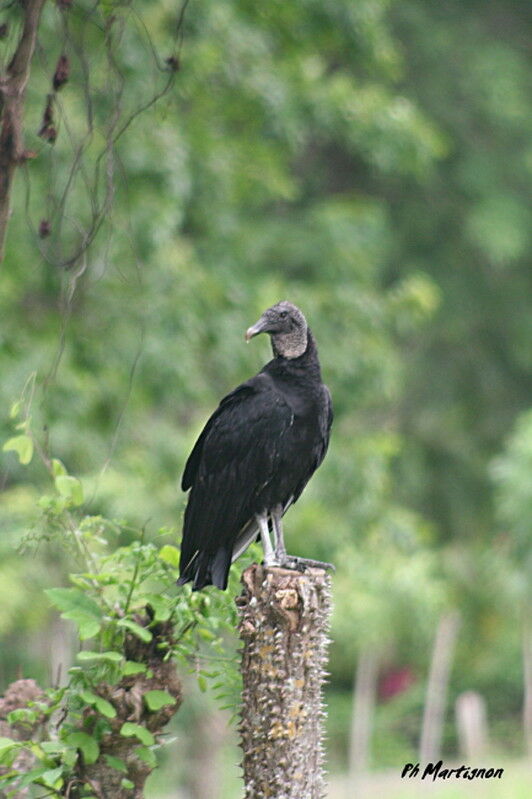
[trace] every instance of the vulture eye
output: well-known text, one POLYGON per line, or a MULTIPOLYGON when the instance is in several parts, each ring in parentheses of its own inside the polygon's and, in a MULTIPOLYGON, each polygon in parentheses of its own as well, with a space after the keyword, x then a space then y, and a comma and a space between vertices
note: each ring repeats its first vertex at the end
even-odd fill
POLYGON ((279 313, 280 318, 283 319, 287 317, 288 315, 288 311, 284 310, 279 313))

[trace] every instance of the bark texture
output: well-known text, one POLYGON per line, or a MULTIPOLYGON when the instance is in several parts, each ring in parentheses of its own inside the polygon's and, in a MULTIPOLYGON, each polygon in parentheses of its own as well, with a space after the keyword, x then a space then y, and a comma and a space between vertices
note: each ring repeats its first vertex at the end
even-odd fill
MULTIPOLYGON (((125 721, 143 726, 157 737, 179 708, 182 700, 182 687, 173 661, 164 659, 168 646, 173 644, 173 623, 169 621, 151 625, 152 640, 145 643, 129 632, 125 637, 124 658, 149 666, 149 672, 124 677, 116 684, 99 683, 92 691, 111 703, 116 712, 116 717, 106 720, 109 728, 99 740, 99 756, 95 763, 85 763, 81 751, 71 774, 58 795, 73 799, 80 799, 86 795, 89 787, 92 795, 98 799, 144 799, 145 781, 154 768, 139 756, 140 741, 135 738, 119 734, 125 721), (175 703, 166 705, 157 710, 150 710, 144 700, 144 694, 154 690, 169 692, 175 703), (127 770, 125 774, 110 765, 106 755, 121 759, 127 770), (126 787, 123 783, 125 776, 134 786, 126 787)), ((57 732, 46 727, 51 720, 42 715, 30 729, 27 724, 11 725, 7 722, 7 714, 14 709, 26 707, 30 701, 40 700, 46 703, 46 695, 33 680, 19 680, 8 687, 4 696, 0 698, 0 735, 20 741, 37 740, 53 740, 57 732)), ((92 706, 86 707, 78 730, 92 734, 102 718, 92 706)), ((35 758, 28 749, 22 749, 13 765, 24 774, 36 766, 35 758)), ((30 788, 23 788, 10 795, 15 799, 27 799, 32 793, 30 788)), ((146 628, 151 620, 150 614, 143 616, 139 614, 135 621, 146 628)), ((0 777, 10 770, 0 767, 0 777)), ((0 799, 6 795, 0 790, 0 799)))
POLYGON ((23 116, 25 92, 30 72, 30 67, 34 52, 42 9, 46 0, 25 0, 23 26, 16 50, 4 73, 0 78, 0 261, 3 257, 5 237, 10 213, 10 201, 12 185, 16 167, 25 161, 31 155, 25 152, 23 142, 23 116))
POLYGON ((329 621, 331 608, 330 578, 324 570, 313 569, 303 573, 254 565, 245 571, 242 578, 244 589, 237 601, 241 615, 239 630, 244 643, 242 657, 243 694, 240 731, 246 799, 320 799, 325 796, 324 763, 322 742, 324 713, 322 693, 327 655, 329 621))
MULTIPOLYGON (((16 724, 10 725, 7 720, 8 714, 12 711, 27 707, 28 703, 44 699, 44 692, 33 679, 21 679, 8 686, 4 696, 0 698, 0 737, 5 737, 20 741, 37 736, 41 725, 44 720, 44 716, 37 719, 35 723, 30 727, 26 724, 16 724)), ((29 750, 22 749, 17 756, 13 766, 23 772, 30 771, 35 765, 35 758, 29 750)), ((9 794, 11 799, 27 799, 30 794, 29 788, 22 788, 18 790, 16 788, 9 794)), ((0 777, 8 773, 11 769, 7 767, 0 767, 0 777)), ((6 793, 0 789, 0 799, 5 799, 6 793)))
MULTIPOLYGON (((132 722, 144 726, 156 737, 179 709, 182 701, 182 687, 173 661, 164 661, 165 647, 160 649, 160 645, 173 640, 173 622, 162 622, 151 628, 153 636, 151 642, 143 642, 130 633, 126 635, 124 654, 126 658, 149 666, 150 676, 143 674, 123 677, 117 685, 100 684, 95 691, 112 704, 117 713, 116 717, 108 720, 111 730, 100 742, 100 755, 94 764, 84 764, 81 758, 78 762, 78 773, 66 787, 65 794, 70 799, 75 799, 82 794, 77 791, 88 785, 98 799, 144 799, 145 783, 153 768, 138 756, 137 751, 139 743, 136 739, 121 736, 120 731, 124 722, 132 722), (176 700, 174 705, 166 705, 156 711, 149 711, 143 699, 144 694, 152 690, 167 691, 176 700), (119 758, 127 765, 127 778, 134 783, 134 788, 123 787, 122 780, 125 775, 108 764, 106 754, 119 758)), ((84 720, 84 729, 90 728, 98 719, 93 708, 87 708, 84 720)), ((147 626, 151 618, 138 616, 136 620, 141 626, 147 626)))

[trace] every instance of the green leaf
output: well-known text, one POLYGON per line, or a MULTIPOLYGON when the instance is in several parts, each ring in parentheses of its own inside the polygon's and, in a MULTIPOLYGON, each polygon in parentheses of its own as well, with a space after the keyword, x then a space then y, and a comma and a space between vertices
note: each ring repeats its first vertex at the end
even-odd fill
POLYGON ((0 737, 0 754, 11 749, 20 745, 19 742, 13 740, 7 737, 0 737))
POLYGON ((133 675, 145 672, 147 668, 144 664, 132 661, 126 661, 122 671, 125 676, 133 675))
POLYGON ((34 754, 36 758, 43 761, 45 757, 45 753, 42 748, 40 743, 33 741, 24 741, 24 747, 29 749, 34 754))
POLYGON ((205 628, 200 628, 198 631, 198 635, 204 640, 208 641, 212 641, 216 640, 217 637, 212 631, 205 628))
POLYGON ((64 752, 62 756, 62 761, 67 768, 72 771, 76 763, 77 757, 77 752, 71 748, 67 748, 64 752))
POLYGON ((179 566, 180 556, 180 552, 178 548, 174 546, 170 545, 164 545, 161 549, 158 554, 159 558, 166 562, 172 566, 177 568, 179 566))
POLYGON ((67 744, 81 750, 84 759, 87 764, 91 764, 95 763, 99 755, 99 746, 95 739, 86 733, 82 732, 73 732, 66 736, 65 740, 67 744))
POLYGON ((62 611, 61 617, 74 621, 78 626, 81 640, 85 640, 97 634, 101 628, 102 618, 102 612, 98 605, 79 588, 53 588, 45 591, 52 603, 62 611))
POLYGON ((42 779, 43 775, 49 771, 48 767, 44 766, 39 766, 39 767, 32 769, 24 774, 18 782, 18 787, 22 789, 42 779))
POLYGON ((140 759, 153 769, 157 766, 157 760, 155 755, 153 751, 146 747, 140 747, 135 750, 135 753, 138 757, 140 759))
POLYGON ((3 451, 15 451, 18 455, 20 463, 24 465, 29 464, 33 456, 33 442, 30 436, 23 434, 11 438, 6 441, 3 446, 3 451))
POLYGON ((101 625, 91 621, 86 620, 78 622, 79 636, 81 640, 86 640, 94 637, 99 632, 101 625))
POLYGON ((139 740, 146 746, 150 746, 155 743, 155 739, 151 732, 141 725, 129 722, 124 722, 120 731, 120 735, 127 737, 135 737, 139 740))
POLYGON ((105 753, 105 758, 109 766, 114 769, 120 772, 124 773, 128 772, 127 766, 123 760, 117 757, 105 753))
POLYGON ((167 705, 172 705, 176 704, 176 700, 168 692, 161 690, 149 690, 143 696, 144 700, 149 710, 156 711, 167 705))
POLYGON ((30 724, 35 722, 40 715, 38 711, 25 707, 26 708, 21 708, 11 711, 7 714, 7 720, 10 725, 20 723, 25 723, 30 724))
POLYGON ((115 718, 117 714, 116 710, 112 704, 103 698, 98 696, 96 702, 96 707, 99 712, 104 716, 108 718, 115 718))
POLYGON ((58 491, 61 496, 74 506, 80 506, 83 502, 83 491, 81 483, 78 479, 72 476, 60 474, 55 477, 55 484, 58 491))
POLYGON ((10 409, 9 414, 9 418, 13 420, 14 419, 19 415, 22 405, 22 401, 20 400, 16 400, 18 401, 13 402, 10 409))
POLYGON ((115 651, 97 652, 89 650, 83 650, 77 653, 77 659, 83 661, 91 660, 115 662, 116 663, 122 660, 122 654, 115 651))
POLYGON ((62 778, 63 768, 62 766, 43 772, 41 779, 45 785, 51 788, 60 788, 63 782, 62 778))
POLYGON ((66 476, 67 472, 65 467, 62 462, 58 459, 54 458, 51 463, 53 476, 56 478, 60 476, 66 476))
POLYGON ((65 745, 61 742, 57 741, 45 741, 40 744, 43 750, 46 754, 59 755, 63 753, 65 749, 65 745))
POLYGON ((133 790, 135 786, 133 782, 127 778, 123 778, 120 783, 122 787, 129 790, 133 790))
POLYGON ((129 619, 122 619, 118 621, 117 626, 129 629, 136 636, 143 641, 147 643, 151 641, 153 637, 151 632, 145 628, 129 619))
POLYGON ((98 711, 104 716, 108 718, 115 718, 117 714, 113 705, 102 697, 89 691, 85 690, 80 692, 81 698, 88 704, 95 706, 98 711))
POLYGON ((146 603, 150 605, 154 611, 154 619, 157 621, 167 621, 171 616, 173 609, 173 603, 171 599, 165 595, 147 594, 146 597, 146 603))

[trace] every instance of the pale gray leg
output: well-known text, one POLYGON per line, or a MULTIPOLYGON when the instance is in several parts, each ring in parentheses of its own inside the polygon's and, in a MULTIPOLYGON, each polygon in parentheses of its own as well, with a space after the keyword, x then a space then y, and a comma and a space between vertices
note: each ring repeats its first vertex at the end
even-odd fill
POLYGON ((271 516, 274 535, 275 549, 275 556, 278 562, 281 564, 286 560, 287 554, 284 539, 282 523, 282 517, 283 509, 281 505, 276 505, 272 511, 271 516))
POLYGON ((271 512, 272 525, 274 533, 275 549, 275 564, 285 568, 304 571, 308 568, 318 568, 334 570, 333 564, 323 562, 310 559, 306 559, 294 556, 288 555, 285 547, 282 520, 283 509, 282 505, 277 505, 271 512))
POLYGON ((327 562, 323 562, 311 559, 303 558, 296 556, 286 555, 283 561, 280 565, 284 568, 303 572, 310 568, 314 568, 334 571, 336 570, 334 564, 327 562))
POLYGON ((260 535, 264 553, 264 562, 265 566, 273 566, 278 565, 276 556, 271 543, 268 526, 267 514, 256 514, 256 518, 260 531, 260 535))

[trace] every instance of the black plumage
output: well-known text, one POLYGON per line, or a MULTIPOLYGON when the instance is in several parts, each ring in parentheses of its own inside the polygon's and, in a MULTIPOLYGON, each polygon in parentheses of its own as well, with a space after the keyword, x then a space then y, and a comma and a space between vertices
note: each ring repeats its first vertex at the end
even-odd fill
POLYGON ((281 518, 287 508, 297 500, 311 476, 322 461, 327 450, 332 416, 330 393, 322 382, 317 350, 312 334, 301 311, 291 303, 281 302, 266 311, 246 335, 247 340, 261 332, 270 333, 274 357, 257 375, 242 384, 224 398, 203 429, 187 461, 182 480, 182 490, 191 489, 185 513, 180 565, 180 584, 193 580, 193 589, 199 589, 211 583, 225 590, 230 565, 258 535, 263 541, 266 565, 279 565, 298 568, 310 562, 288 556, 284 546, 281 518), (275 534, 275 550, 269 540, 269 529, 275 534))

